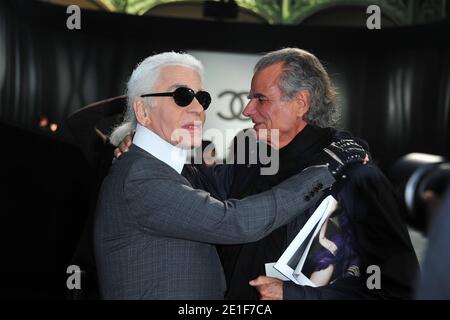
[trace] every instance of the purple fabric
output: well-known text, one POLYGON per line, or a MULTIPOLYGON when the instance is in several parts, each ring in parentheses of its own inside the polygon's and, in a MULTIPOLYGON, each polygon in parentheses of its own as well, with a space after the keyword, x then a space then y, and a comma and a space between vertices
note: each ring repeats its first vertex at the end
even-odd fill
POLYGON ((338 277, 343 277, 347 275, 348 268, 354 265, 359 266, 359 260, 354 249, 354 242, 352 233, 345 214, 341 211, 339 214, 339 226, 340 224, 339 232, 329 239, 331 241, 338 247, 337 251, 335 256, 327 249, 322 247, 314 253, 312 260, 312 264, 314 267, 314 271, 318 271, 326 269, 329 265, 334 265, 334 270, 332 280, 338 277))

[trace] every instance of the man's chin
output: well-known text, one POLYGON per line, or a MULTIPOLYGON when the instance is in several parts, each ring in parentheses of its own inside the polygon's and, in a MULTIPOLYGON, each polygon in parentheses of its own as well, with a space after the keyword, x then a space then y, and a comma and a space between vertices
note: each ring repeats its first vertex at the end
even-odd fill
POLYGON ((256 138, 258 141, 265 142, 265 143, 270 145, 273 147, 278 148, 279 144, 279 131, 276 129, 269 130, 264 127, 264 128, 255 129, 256 133, 256 138))
POLYGON ((195 130, 178 129, 172 136, 172 141, 174 141, 176 146, 183 149, 190 149, 195 148, 201 146, 202 142, 202 131, 200 130, 193 131, 195 130))
POLYGON ((176 146, 179 148, 187 150, 193 149, 198 147, 200 145, 194 144, 188 144, 180 143, 176 146))
POLYGON ((263 141, 267 141, 268 139, 268 132, 266 128, 264 127, 257 127, 255 124, 254 129, 256 133, 256 136, 257 140, 263 141))
POLYGON ((202 145, 202 139, 200 138, 192 138, 188 141, 182 141, 177 144, 177 147, 184 149, 191 149, 199 147, 202 145))

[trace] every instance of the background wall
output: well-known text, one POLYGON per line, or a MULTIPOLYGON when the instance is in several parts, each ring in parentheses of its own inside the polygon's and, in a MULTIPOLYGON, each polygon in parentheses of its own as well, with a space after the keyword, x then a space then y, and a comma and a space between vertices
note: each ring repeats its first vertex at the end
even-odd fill
POLYGON ((256 54, 243 54, 219 52, 190 50, 189 52, 201 60, 205 68, 205 74, 204 83, 205 87, 211 94, 213 102, 208 110, 204 128, 204 138, 214 142, 217 151, 216 156, 219 158, 225 158, 228 148, 236 134, 241 130, 253 126, 251 120, 241 115, 243 109, 248 101, 247 97, 253 73, 253 68, 257 61, 260 55, 256 54))
MULTIPOLYGON (((124 93, 126 81, 134 66, 148 55, 166 50, 203 51, 255 54, 288 46, 296 46, 312 51, 323 61, 341 92, 342 104, 342 126, 367 139, 372 146, 375 156, 383 167, 402 154, 412 151, 420 151, 448 155, 450 100, 450 37, 448 21, 426 25, 384 29, 373 31, 364 28, 301 26, 282 26, 164 18, 146 16, 142 17, 94 11, 82 10, 82 30, 71 31, 67 29, 65 8, 41 2, 20 0, 1 2, 0 55, 0 120, 35 129, 42 116, 63 126, 67 116, 84 105, 124 93)), ((248 63, 251 69, 254 59, 248 57, 230 59, 229 73, 222 75, 224 86, 238 78, 246 82, 243 66, 248 63)), ((207 72, 219 72, 212 57, 204 62, 209 64, 207 72)), ((220 99, 216 99, 214 109, 225 108, 220 99)), ((219 54, 220 65, 227 64, 219 54)), ((65 130, 58 130, 62 136, 65 130)), ((248 85, 242 88, 248 90, 248 85)))

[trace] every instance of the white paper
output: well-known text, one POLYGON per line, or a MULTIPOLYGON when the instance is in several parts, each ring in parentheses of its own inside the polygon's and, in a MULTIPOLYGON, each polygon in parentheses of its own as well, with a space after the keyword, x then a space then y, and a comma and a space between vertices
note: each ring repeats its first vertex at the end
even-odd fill
POLYGON ((301 285, 306 285, 316 287, 316 285, 303 274, 301 272, 302 269, 309 252, 312 242, 319 232, 320 228, 326 220, 336 209, 338 204, 335 198, 330 195, 324 199, 305 224, 274 266, 279 272, 295 283, 301 285))
POLYGON ((275 278, 279 279, 283 281, 289 281, 290 279, 286 277, 277 270, 274 268, 275 262, 271 263, 266 263, 265 266, 266 276, 275 278))

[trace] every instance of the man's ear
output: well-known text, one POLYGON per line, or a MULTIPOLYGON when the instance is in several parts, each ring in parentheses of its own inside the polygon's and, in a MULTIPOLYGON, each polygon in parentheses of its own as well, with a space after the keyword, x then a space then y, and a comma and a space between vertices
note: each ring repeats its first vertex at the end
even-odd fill
POLYGON ((133 103, 133 107, 137 120, 141 125, 146 126, 150 120, 150 117, 148 116, 148 112, 146 104, 143 100, 139 99, 136 99, 133 103))
POLYGON ((296 100, 298 104, 297 115, 297 117, 302 118, 308 112, 310 104, 310 95, 309 91, 305 90, 300 90, 296 95, 296 100))

